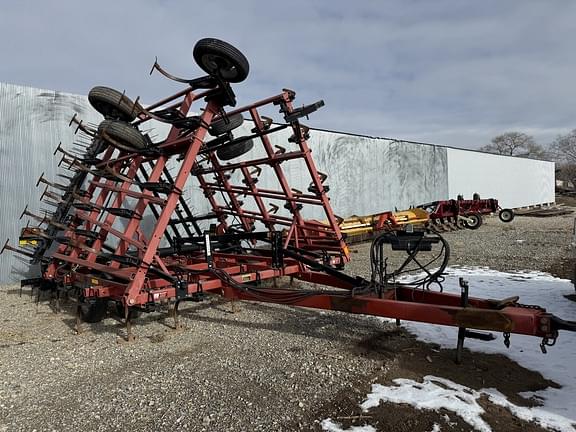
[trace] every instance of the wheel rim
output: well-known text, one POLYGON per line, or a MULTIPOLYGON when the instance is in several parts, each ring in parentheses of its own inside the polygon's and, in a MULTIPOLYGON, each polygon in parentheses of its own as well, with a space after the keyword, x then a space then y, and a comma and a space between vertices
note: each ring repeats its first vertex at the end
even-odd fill
POLYGON ((470 227, 477 227, 479 224, 479 218, 475 215, 470 215, 472 216, 468 216, 468 218, 467 225, 470 227))
POLYGON ((501 220, 505 222, 509 222, 512 218, 511 212, 503 211, 500 215, 501 220))
POLYGON ((202 55, 201 60, 203 66, 212 73, 217 75, 222 78, 226 80, 236 79, 238 76, 238 71, 236 65, 226 58, 216 54, 211 54, 207 53, 207 54, 202 55))

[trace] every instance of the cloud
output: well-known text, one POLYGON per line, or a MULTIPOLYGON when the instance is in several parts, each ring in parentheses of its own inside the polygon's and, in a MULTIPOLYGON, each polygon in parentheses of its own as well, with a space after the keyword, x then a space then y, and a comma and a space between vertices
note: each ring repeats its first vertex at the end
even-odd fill
POLYGON ((156 75, 149 78, 148 71, 157 54, 162 65, 177 75, 194 77, 200 73, 191 56, 194 42, 203 37, 217 37, 235 44, 250 58, 251 67, 250 79, 235 87, 241 104, 276 93, 285 86, 297 91, 299 104, 323 98, 328 105, 310 119, 311 126, 370 135, 400 137, 474 148, 487 143, 493 135, 509 130, 531 131, 542 144, 575 127, 573 108, 576 90, 570 83, 576 65, 569 36, 576 31, 576 3, 559 0, 550 2, 530 1, 517 2, 440 0, 433 2, 418 0, 406 1, 320 2, 297 0, 286 3, 258 1, 228 2, 217 0, 200 4, 183 0, 103 1, 82 4, 66 0, 55 2, 14 1, 2 6, 0 33, 4 43, 0 74, 1 81, 84 94, 94 85, 106 84, 151 102, 179 88, 156 75))

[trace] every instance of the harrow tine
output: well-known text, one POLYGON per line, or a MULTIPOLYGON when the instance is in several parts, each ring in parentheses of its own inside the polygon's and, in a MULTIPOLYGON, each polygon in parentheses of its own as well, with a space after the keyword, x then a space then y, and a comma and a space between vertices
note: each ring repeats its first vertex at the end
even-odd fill
POLYGON ((90 143, 84 143, 76 141, 72 144, 72 146, 81 148, 85 150, 90 146, 90 143))
POLYGON ((99 255, 99 252, 94 249, 87 246, 69 237, 63 236, 52 236, 48 235, 43 232, 39 232, 38 235, 41 237, 58 242, 59 243, 67 245, 73 247, 78 248, 85 251, 99 255))
POLYGON ((49 219, 47 219, 47 223, 52 226, 53 226, 62 230, 66 230, 69 229, 69 226, 61 223, 53 218, 49 219))
POLYGON ((64 174, 58 173, 57 176, 71 181, 73 178, 72 176, 68 176, 64 174))
POLYGON ((74 132, 74 134, 78 133, 78 131, 81 131, 87 135, 91 137, 95 137, 96 135, 96 131, 90 129, 83 124, 83 120, 78 120, 77 117, 77 113, 75 113, 70 122, 69 125, 70 127, 74 122, 77 126, 74 132))
POLYGON ((5 243, 1 250, 0 251, 0 255, 2 255, 5 250, 6 250, 9 245, 9 238, 8 238, 5 243))
POLYGON ((74 114, 69 123, 69 127, 71 127, 74 121, 75 123, 76 121, 77 113, 74 113, 74 114))
POLYGON ((30 260, 26 259, 23 257, 19 255, 15 256, 15 258, 16 260, 25 264, 30 265, 30 260))
POLYGON ((105 165, 103 169, 111 175, 125 182, 132 183, 133 183, 133 180, 123 175, 119 172, 113 169, 114 168, 109 165, 105 165))
POLYGON ((93 211, 95 209, 101 211, 105 208, 96 204, 86 201, 85 202, 85 197, 81 196, 77 192, 73 192, 72 195, 75 200, 79 201, 80 202, 73 203, 72 206, 81 210, 89 211, 93 211))
POLYGON ((135 111, 139 111, 138 108, 139 104, 140 96, 137 96, 133 104, 132 110, 131 113, 132 114, 136 113, 135 112, 135 111))
POLYGON ((45 179, 44 176, 45 173, 43 172, 38 180, 36 184, 36 187, 38 187, 40 183, 43 183, 53 187, 64 191, 68 191, 69 187, 65 185, 59 183, 51 182, 45 179))
POLYGON ((62 196, 49 191, 48 188, 50 187, 47 185, 44 190, 40 197, 40 200, 43 200, 44 197, 50 198, 57 201, 62 199, 62 196))
POLYGON ((86 153, 85 151, 79 152, 81 151, 76 150, 72 150, 72 153, 73 157, 77 158, 81 158, 85 157, 86 153))
POLYGON ((63 153, 62 154, 72 158, 75 158, 75 156, 71 153, 67 151, 62 148, 62 142, 60 141, 57 147, 53 153, 53 155, 56 155, 57 152, 63 153))
POLYGON ((26 206, 22 213, 21 214, 19 219, 21 220, 24 215, 28 216, 35 220, 40 222, 40 225, 46 222, 46 219, 47 218, 38 216, 28 211, 28 205, 26 205, 26 206))
POLYGON ((30 252, 22 250, 18 248, 14 247, 9 244, 9 239, 7 239, 4 245, 0 251, 0 255, 2 255, 3 254, 5 250, 11 251, 32 258, 34 258, 34 254, 30 252))
POLYGON ((70 170, 73 164, 76 159, 76 157, 73 157, 73 159, 69 159, 65 156, 67 155, 63 155, 57 166, 60 167, 61 167, 64 162, 69 167, 62 167, 62 168, 70 170))
POLYGON ((62 200, 61 200, 58 202, 47 200, 45 199, 40 201, 49 205, 51 205, 55 207, 59 207, 62 202, 62 200))
POLYGON ((25 207, 25 208, 22 212, 19 218, 20 221, 26 213, 28 209, 28 203, 25 207))
POLYGON ((44 217, 53 218, 55 216, 54 212, 50 211, 46 209, 40 209, 40 210, 44 215, 44 217))

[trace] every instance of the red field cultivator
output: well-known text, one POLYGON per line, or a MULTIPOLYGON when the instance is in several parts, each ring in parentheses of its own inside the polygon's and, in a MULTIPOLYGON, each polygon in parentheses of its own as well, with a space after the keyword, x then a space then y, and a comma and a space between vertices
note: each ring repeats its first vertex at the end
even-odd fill
POLYGON ((482 199, 475 193, 472 200, 465 200, 461 195, 455 200, 442 200, 420 205, 417 207, 428 211, 431 225, 443 225, 451 223, 458 227, 460 220, 465 228, 476 229, 482 225, 484 215, 498 212, 499 218, 502 222, 508 223, 514 219, 514 212, 510 209, 503 209, 499 206, 497 198, 482 199))
POLYGON ((294 91, 283 90, 280 94, 239 108, 231 85, 247 78, 249 68, 247 60, 236 48, 216 39, 202 39, 194 47, 194 58, 207 75, 189 80, 172 76, 155 63, 154 70, 186 86, 182 91, 146 107, 109 88, 97 87, 89 93, 89 101, 106 118, 96 127, 73 118, 87 148, 81 153, 71 153, 58 146, 66 182, 56 183, 41 179, 47 186, 42 198, 56 209, 40 217, 24 210, 24 214, 41 223, 27 233, 38 241, 25 241, 20 247, 4 246, 42 264, 42 277, 22 282, 39 284, 40 289, 74 293, 78 299, 78 316, 89 323, 103 320, 112 301, 123 314, 131 338, 130 321, 136 314, 170 306, 177 322, 178 303, 185 300, 201 301, 208 292, 231 298, 343 311, 461 327, 461 338, 478 335, 464 329, 469 328, 542 336, 542 347, 555 341, 559 330, 576 330, 576 325, 553 316, 540 307, 519 305, 518 299, 492 300, 468 298, 466 284, 460 296, 431 290, 439 284, 448 259, 447 246, 442 236, 422 232, 392 231, 377 235, 372 246, 372 279, 345 275, 341 270, 350 257, 327 196, 326 176, 317 170, 307 142, 309 131, 299 121, 324 105, 322 101, 296 108, 294 91), (272 287, 264 281, 285 276, 332 287, 328 290, 272 287), (211 209, 203 214, 194 213, 187 201, 185 189, 193 182, 211 209), (389 271, 384 246, 407 252, 407 259, 396 271, 389 271), (411 265, 425 273, 421 279, 408 286, 395 280, 411 265), (310 183, 304 192, 291 187, 286 173, 294 169, 310 183), (155 142, 141 131, 167 124, 168 134, 155 142), (323 210, 324 222, 309 220, 304 216, 311 205, 323 210), (261 113, 275 110, 283 116, 279 123, 261 113), (421 260, 422 254, 434 254, 431 259, 421 260), (433 264, 441 266, 434 271, 427 269, 433 264))

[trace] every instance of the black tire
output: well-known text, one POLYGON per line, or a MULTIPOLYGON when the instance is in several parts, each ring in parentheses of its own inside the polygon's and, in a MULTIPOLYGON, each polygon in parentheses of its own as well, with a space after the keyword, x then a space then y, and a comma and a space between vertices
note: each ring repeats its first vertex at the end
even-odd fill
POLYGON ((138 149, 144 149, 147 145, 146 139, 140 131, 126 122, 113 120, 104 120, 99 124, 98 132, 101 136, 104 133, 114 140, 133 148, 138 149))
POLYGON ((481 215, 479 214, 470 214, 472 215, 468 215, 464 216, 469 220, 464 220, 464 225, 466 228, 474 230, 479 228, 482 224, 483 223, 483 219, 481 215))
POLYGON ((237 49, 226 42, 212 38, 206 38, 198 41, 194 47, 193 52, 194 59, 201 69, 210 75, 218 77, 225 81, 233 83, 242 82, 247 78, 249 71, 249 63, 245 56, 237 49))
POLYGON ((242 155, 246 153, 252 149, 254 145, 253 141, 250 139, 242 141, 233 143, 222 147, 217 150, 216 153, 219 159, 224 160, 228 160, 233 159, 242 155))
POLYGON ((90 147, 89 146, 89 151, 90 151, 95 155, 101 154, 104 150, 105 151, 108 146, 108 144, 104 139, 96 138, 92 143, 90 147))
POLYGON ((244 120, 244 119, 241 113, 239 113, 234 115, 219 119, 215 121, 210 125, 209 132, 212 136, 218 136, 233 130, 242 125, 244 120))
POLYGON ((499 213, 499 219, 503 222, 507 223, 512 221, 514 219, 515 215, 512 209, 502 209, 499 213))
POLYGON ((88 96, 88 100, 93 107, 107 119, 112 119, 130 122, 134 120, 141 112, 141 106, 133 102, 122 93, 114 89, 102 86, 98 86, 91 89, 88 96))
MULTIPOLYGON (((125 309, 123 304, 119 302, 116 302, 116 306, 115 310, 117 316, 123 319, 125 318, 125 309)), ((141 313, 141 311, 137 309, 133 308, 129 308, 129 318, 132 319, 136 319, 140 317, 141 313)))
POLYGON ((107 311, 107 300, 103 299, 94 299, 90 300, 80 300, 79 307, 80 317, 84 322, 89 323, 96 323, 102 321, 106 315, 107 311))

